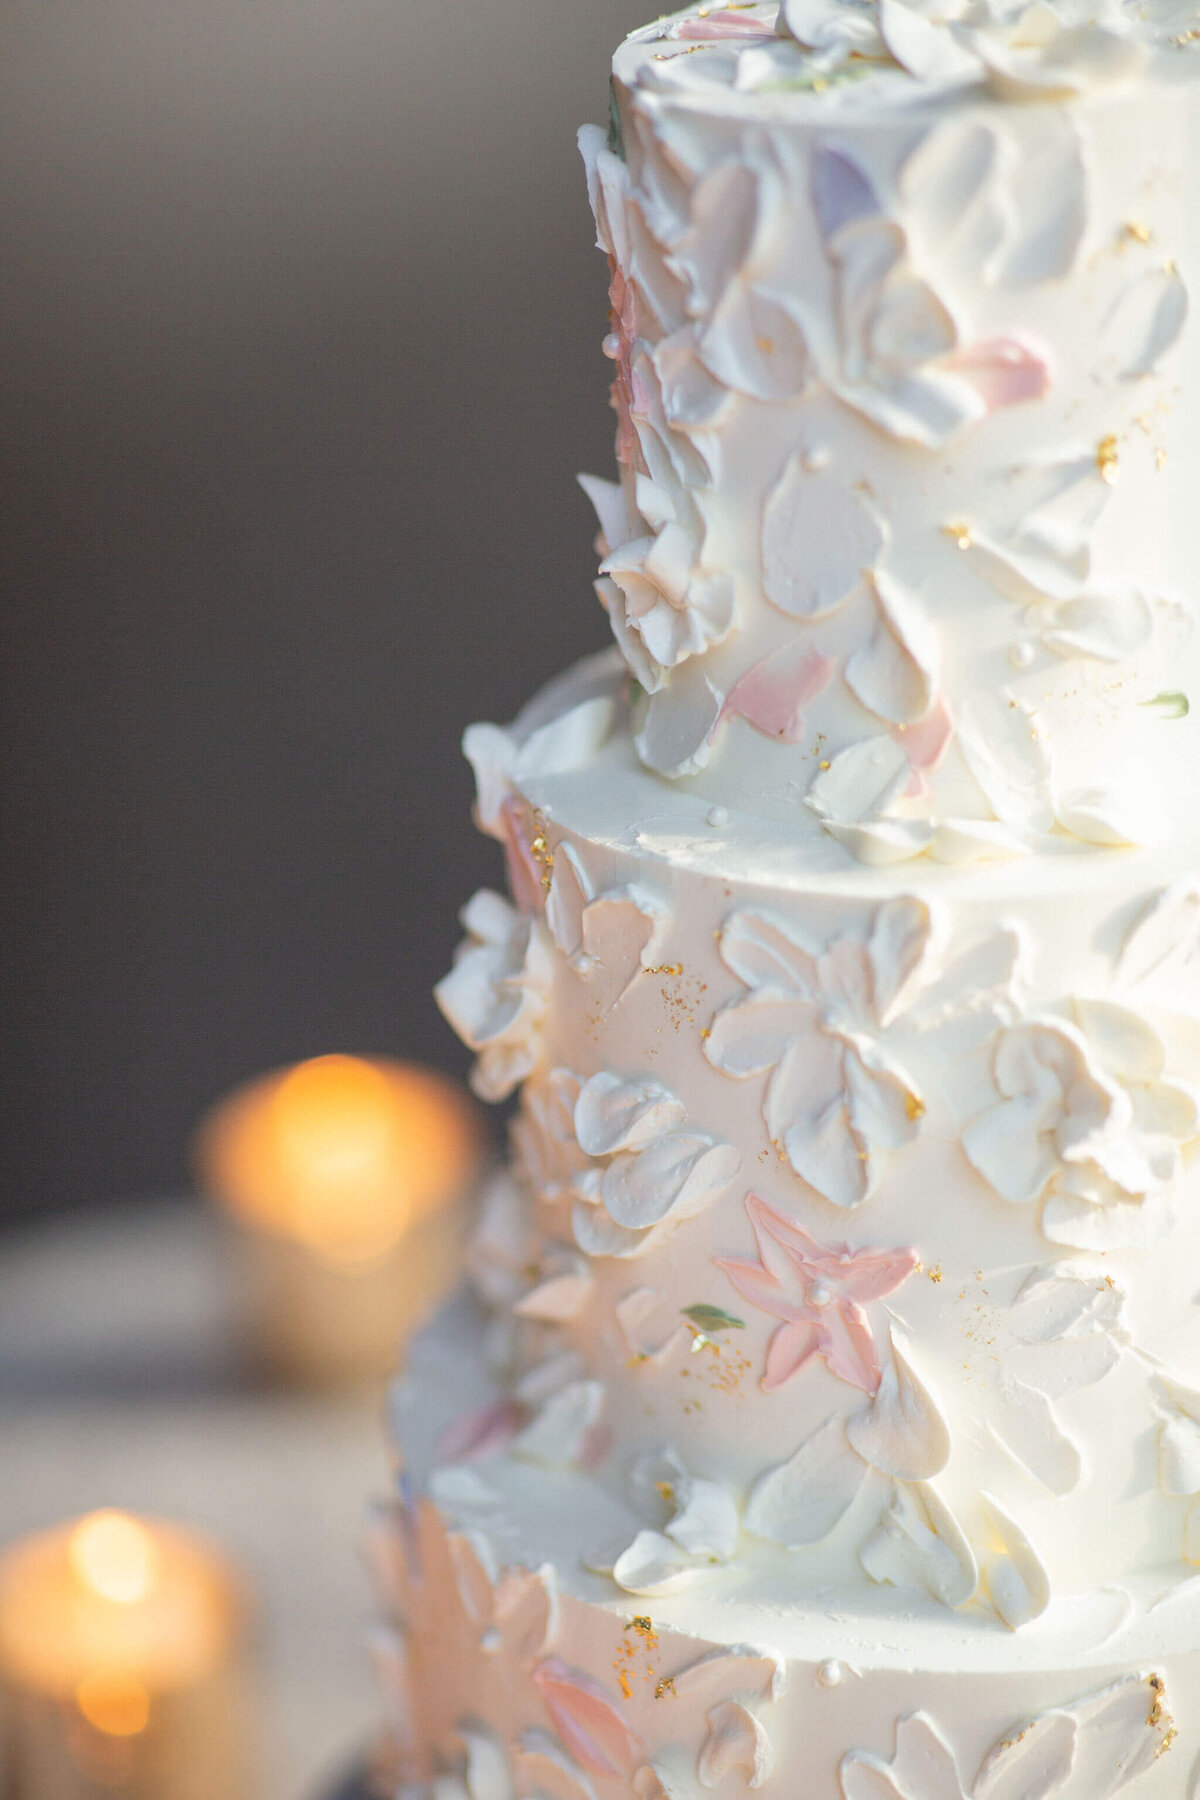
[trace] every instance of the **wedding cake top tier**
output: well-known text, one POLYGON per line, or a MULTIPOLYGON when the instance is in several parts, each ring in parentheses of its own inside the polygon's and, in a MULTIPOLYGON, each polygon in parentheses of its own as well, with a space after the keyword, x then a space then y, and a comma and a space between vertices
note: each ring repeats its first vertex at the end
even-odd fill
POLYGON ((612 124, 581 134, 601 246, 609 254, 620 484, 584 478, 601 520, 599 592, 638 694, 637 747, 645 766, 719 803, 789 823, 815 846, 826 833, 867 864, 1016 856, 1064 835, 1098 846, 1153 842, 1195 811, 1200 762, 1188 701, 1200 693, 1191 500, 1200 472, 1200 412, 1182 405, 1198 350, 1188 302, 1200 266, 1200 190, 1184 175, 1200 163, 1200 29, 1168 9, 966 6, 789 2, 686 12, 635 33, 615 56, 612 124))

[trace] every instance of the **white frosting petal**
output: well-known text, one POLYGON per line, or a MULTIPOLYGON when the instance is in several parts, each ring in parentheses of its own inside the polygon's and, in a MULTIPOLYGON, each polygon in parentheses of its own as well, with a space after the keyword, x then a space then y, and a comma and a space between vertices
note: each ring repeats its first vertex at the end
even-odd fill
POLYGON ((660 1135, 683 1123, 687 1115, 680 1101, 660 1083, 648 1077, 626 1081, 610 1071, 600 1071, 583 1085, 576 1103, 574 1121, 580 1147, 588 1156, 603 1157, 624 1150, 642 1150, 660 1135))
POLYGON ((1049 759, 1030 710, 1013 696, 1002 693, 986 703, 977 697, 959 712, 958 741, 967 764, 998 821, 1022 831, 1046 832, 1055 818, 1050 796, 1049 759))
POLYGON ((736 1701, 725 1701, 707 1713, 708 1733, 701 1750, 698 1766, 699 1779, 705 1788, 717 1788, 732 1772, 741 1771, 744 1784, 751 1788, 760 1787, 774 1769, 774 1755, 769 1735, 756 1714, 736 1701))
POLYGON ((690 666, 653 692, 636 737, 637 751, 647 767, 671 779, 695 773, 707 764, 713 751, 713 735, 720 719, 724 698, 702 670, 690 666))
POLYGON ((1049 1576, 1025 1534, 994 1498, 987 1494, 980 1496, 983 1510, 997 1548, 984 1562, 983 1578, 993 1605, 1002 1619, 1014 1630, 1038 1617, 1049 1605, 1051 1594, 1049 1576))
POLYGON ((1076 1722, 1065 1712, 1049 1712, 1030 1722, 991 1750, 982 1765, 972 1790, 972 1800, 1047 1800, 1060 1793, 1073 1765, 1077 1731, 1076 1722))
POLYGON ((643 1530, 616 1560, 612 1569, 613 1580, 627 1592, 648 1597, 666 1595, 691 1585, 706 1565, 692 1557, 671 1539, 658 1532, 643 1530))
POLYGON ((590 1434, 602 1415, 604 1404, 604 1387, 597 1381, 573 1381, 548 1399, 531 1423, 513 1439, 512 1454, 525 1460, 555 1466, 566 1466, 580 1461, 585 1455, 590 1434))
POLYGON ((862 1565, 873 1581, 923 1587, 950 1608, 965 1605, 973 1595, 979 1579, 973 1551, 956 1520, 930 1484, 922 1483, 911 1486, 895 1484, 890 1502, 874 1532, 864 1542, 859 1552, 862 1565))
POLYGON ((727 1562, 735 1553, 739 1535, 738 1510, 730 1494, 717 1482, 693 1477, 687 1484, 684 1505, 667 1527, 667 1535, 689 1554, 713 1562, 727 1562))
POLYGON ((1185 1496, 1200 1494, 1200 1425, 1181 1413, 1161 1426, 1158 1439, 1158 1479, 1162 1491, 1168 1495, 1185 1496))
POLYGON ((839 1769, 844 1800, 926 1800, 967 1800, 952 1751, 928 1714, 918 1713, 897 1721, 895 1754, 890 1763, 871 1753, 853 1752, 844 1758, 839 1769))
POLYGON ((678 1698, 686 1700, 697 1699, 707 1703, 710 1699, 731 1697, 760 1700, 775 1700, 783 1692, 785 1681, 783 1666, 777 1656, 749 1645, 739 1644, 705 1654, 673 1677, 673 1687, 678 1698))
POLYGON ((870 711, 893 724, 910 725, 925 717, 935 700, 939 663, 938 640, 918 603, 892 578, 877 569, 870 584, 877 604, 877 622, 869 642, 851 656, 845 670, 847 685, 870 711))
POLYGON ((515 1794, 504 1750, 491 1735, 474 1729, 460 1728, 459 1734, 466 1749, 465 1786, 471 1800, 514 1800, 515 1794))
POLYGON ((1079 1450, 1063 1430, 1047 1397, 1010 1373, 1005 1373, 997 1384, 990 1423, 995 1434, 1023 1468, 1051 1493, 1063 1495, 1074 1490, 1082 1477, 1082 1461, 1079 1450))
POLYGON ((769 401, 793 398, 802 394, 810 379, 810 358, 804 323, 787 297, 756 286, 733 283, 712 319, 710 327, 699 342, 698 354, 712 375, 730 388, 753 399, 769 401))
POLYGON ((743 1517, 746 1530, 754 1535, 790 1548, 820 1542, 836 1527, 858 1495, 867 1472, 861 1457, 848 1445, 842 1419, 832 1414, 784 1463, 760 1476, 750 1492, 743 1517))
POLYGON ((1061 1789, 1062 1800, 1108 1800, 1150 1768, 1162 1752, 1172 1728, 1170 1714, 1162 1703, 1160 1678, 1129 1676, 1061 1710, 1074 1720, 1076 1731, 1076 1747, 1070 1777, 1061 1789))
POLYGON ((519 1785, 550 1796, 555 1800, 596 1800, 596 1789, 590 1777, 567 1752, 559 1741, 549 1733, 537 1728, 530 1728, 522 1732, 513 1756, 514 1774, 519 1785))
POLYGON ((763 587, 769 600, 782 611, 797 618, 817 618, 837 608, 861 588, 865 572, 873 570, 887 542, 883 526, 866 502, 829 473, 808 468, 803 452, 792 457, 765 504, 762 535, 763 587))
POLYGON ((891 1330, 891 1358, 884 1368, 880 1386, 870 1406, 846 1421, 845 1432, 850 1444, 870 1466, 903 1481, 922 1481, 939 1473, 949 1460, 951 1444, 949 1429, 934 1400, 916 1374, 894 1326, 891 1330))

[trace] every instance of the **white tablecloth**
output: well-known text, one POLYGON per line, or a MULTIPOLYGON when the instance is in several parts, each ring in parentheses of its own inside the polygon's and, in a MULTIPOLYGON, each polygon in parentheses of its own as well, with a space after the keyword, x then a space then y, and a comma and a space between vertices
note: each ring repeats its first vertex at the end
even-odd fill
POLYGON ((244 1567, 258 1598, 263 1800, 307 1800, 328 1785, 369 1738, 376 1712, 363 1643, 371 1604, 358 1550, 367 1498, 387 1486, 381 1393, 353 1400, 252 1390, 245 1382, 235 1350, 217 1232, 203 1208, 176 1204, 124 1209, 0 1239, 0 1541, 86 1510, 110 1504, 187 1521, 214 1535, 244 1567))

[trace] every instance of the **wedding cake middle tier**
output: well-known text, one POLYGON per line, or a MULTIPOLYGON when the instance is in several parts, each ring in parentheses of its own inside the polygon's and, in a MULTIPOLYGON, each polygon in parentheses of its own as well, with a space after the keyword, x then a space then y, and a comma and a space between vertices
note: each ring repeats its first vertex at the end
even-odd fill
POLYGON ((922 1588, 950 1608, 980 1601, 1016 1629, 1060 1597, 1157 1572, 1165 1591, 1200 1561, 1200 1216, 1190 1152, 1200 1130, 1200 1028, 1193 1003, 1200 889, 1172 878, 1200 849, 1101 851, 1065 837, 1023 862, 871 870, 833 841, 799 850, 787 828, 666 786, 638 764, 622 671, 612 653, 582 665, 536 700, 512 732, 476 726, 467 741, 479 778, 479 822, 505 843, 513 901, 483 892, 464 911, 467 938, 438 998, 477 1056, 476 1087, 491 1099, 521 1089, 512 1172, 494 1187, 476 1240, 476 1278, 493 1314, 488 1347, 502 1398, 452 1432, 446 1458, 503 1441, 519 1460, 580 1470, 633 1505, 642 1527, 591 1557, 630 1595, 663 1595, 705 1579, 751 1538, 786 1552, 789 1589, 922 1588))

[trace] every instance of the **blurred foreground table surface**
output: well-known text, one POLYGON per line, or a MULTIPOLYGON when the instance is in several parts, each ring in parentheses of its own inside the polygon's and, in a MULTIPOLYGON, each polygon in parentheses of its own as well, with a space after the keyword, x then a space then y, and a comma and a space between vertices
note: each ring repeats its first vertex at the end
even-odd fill
POLYGON ((310 1800, 332 1786, 339 1800, 357 1800, 361 1785, 339 1792, 335 1780, 370 1737, 377 1715, 364 1637, 372 1608, 358 1552, 367 1500, 388 1485, 381 1390, 352 1398, 273 1391, 249 1383, 237 1356, 216 1226, 199 1206, 177 1203, 105 1211, 0 1238, 0 1445, 6 1477, 0 1485, 0 1542, 97 1507, 112 1506, 179 1519, 211 1532, 247 1572, 259 1600, 263 1800, 310 1800))

